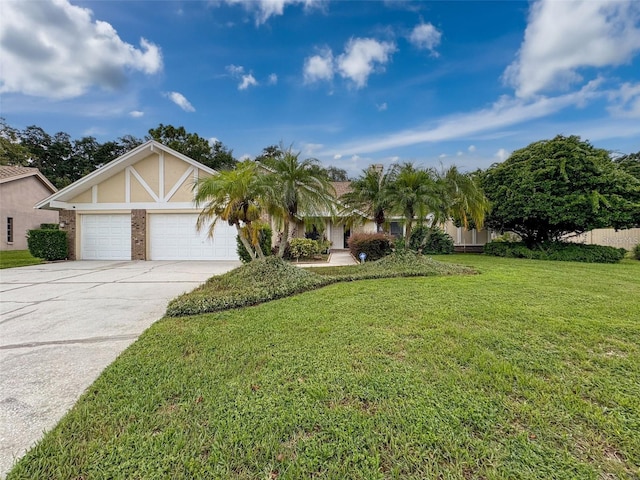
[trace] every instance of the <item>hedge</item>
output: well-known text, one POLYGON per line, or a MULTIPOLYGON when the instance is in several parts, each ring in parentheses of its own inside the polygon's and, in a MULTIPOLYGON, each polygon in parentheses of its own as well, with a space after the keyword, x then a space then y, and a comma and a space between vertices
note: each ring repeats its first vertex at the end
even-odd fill
POLYGON ((452 254, 454 251, 454 242, 451 236, 438 228, 430 228, 426 226, 417 226, 412 232, 409 241, 409 246, 410 250, 425 254, 452 254))
POLYGON ((492 241, 484 246, 484 253, 488 255, 512 258, 524 258, 542 260, 571 261, 589 263, 617 263, 625 256, 627 251, 623 248, 618 248, 606 246, 559 242, 547 242, 539 245, 533 248, 529 248, 522 242, 510 242, 492 241))
POLYGON ((32 256, 49 261, 60 260, 66 259, 68 256, 67 235, 65 231, 54 229, 38 229, 28 231, 27 239, 28 249, 32 256))
POLYGON ((359 253, 363 253, 367 254, 366 261, 375 261, 391 253, 393 242, 393 238, 386 234, 382 233, 356 233, 351 235, 348 241, 348 245, 350 252, 355 258, 359 258, 359 253))

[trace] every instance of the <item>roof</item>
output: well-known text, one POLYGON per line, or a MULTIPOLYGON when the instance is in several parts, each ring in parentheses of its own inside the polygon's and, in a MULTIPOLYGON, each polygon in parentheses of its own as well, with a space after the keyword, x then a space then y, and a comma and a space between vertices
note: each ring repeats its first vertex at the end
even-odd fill
POLYGON ((342 181, 338 182, 331 182, 336 194, 336 198, 339 198, 346 193, 348 193, 352 191, 351 185, 351 181, 342 181))
POLYGON ((53 192, 51 193, 57 192, 57 188, 40 172, 38 168, 18 166, 0 166, 0 183, 6 183, 29 177, 34 176, 42 183, 53 192))
POLYGON ((218 172, 213 169, 194 160, 189 157, 170 148, 154 140, 149 140, 73 183, 47 198, 38 203, 34 208, 51 208, 51 202, 58 201, 68 201, 77 195, 109 178, 140 160, 146 157, 151 153, 163 151, 180 159, 193 166, 210 174, 217 174, 218 172))

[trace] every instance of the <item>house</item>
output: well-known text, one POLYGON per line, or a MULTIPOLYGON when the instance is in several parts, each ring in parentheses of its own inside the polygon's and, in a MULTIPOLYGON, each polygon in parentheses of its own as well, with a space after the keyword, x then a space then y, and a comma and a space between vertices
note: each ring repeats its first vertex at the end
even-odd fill
POLYGON ((1 235, 0 250, 27 250, 27 234, 28 230, 40 228, 41 224, 45 223, 58 224, 58 213, 54 211, 46 211, 33 209, 36 204, 53 193, 57 190, 41 172, 36 168, 17 166, 0 166, 0 193, 1 235))
POLYGON ((207 228, 197 231, 196 222, 200 210, 193 201, 193 186, 198 179, 216 174, 216 171, 154 140, 150 140, 38 203, 37 208, 59 211, 61 228, 68 232, 69 258, 76 260, 237 260, 235 228, 224 222, 217 222, 213 238, 209 238, 207 228))

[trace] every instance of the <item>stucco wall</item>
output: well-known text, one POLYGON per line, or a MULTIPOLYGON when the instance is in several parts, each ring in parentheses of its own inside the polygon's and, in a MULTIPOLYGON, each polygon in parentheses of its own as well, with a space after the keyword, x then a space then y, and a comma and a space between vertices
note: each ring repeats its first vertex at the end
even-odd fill
POLYGON ((27 250, 26 234, 29 229, 38 229, 41 223, 58 223, 58 211, 36 210, 32 206, 52 194, 51 190, 43 185, 35 176, 32 176, 0 184, 0 210, 1 214, 0 229, 0 250, 27 250), (13 218, 14 232, 12 245, 7 242, 7 217, 13 218))

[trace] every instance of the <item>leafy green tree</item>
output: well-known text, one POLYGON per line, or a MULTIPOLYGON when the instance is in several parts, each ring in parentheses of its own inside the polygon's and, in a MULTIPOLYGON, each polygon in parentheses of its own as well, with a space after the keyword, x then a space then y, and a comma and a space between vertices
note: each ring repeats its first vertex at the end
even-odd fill
POLYGON ((166 125, 160 124, 157 128, 149 130, 149 134, 148 139, 153 139, 211 168, 218 170, 232 168, 236 162, 232 155, 232 151, 227 149, 221 142, 215 142, 212 146, 207 139, 201 137, 197 134, 187 132, 183 126, 175 127, 171 125, 166 125))
POLYGON ((263 175, 263 184, 267 187, 263 197, 271 214, 282 221, 283 227, 278 252, 278 257, 283 257, 290 232, 290 225, 295 221, 299 214, 306 216, 325 216, 334 212, 335 192, 325 171, 317 168, 317 160, 313 159, 298 160, 300 153, 294 153, 289 149, 281 157, 272 159, 268 163, 270 173, 263 175))
POLYGON ((396 166, 391 170, 389 182, 386 191, 385 197, 389 204, 392 212, 403 216, 405 223, 405 241, 410 238, 413 225, 416 220, 420 225, 429 213, 437 212, 442 206, 442 193, 440 185, 436 181, 435 172, 418 168, 413 163, 405 163, 396 166))
POLYGON ((640 181, 616 166, 606 150, 596 148, 576 136, 558 136, 551 140, 538 141, 514 152, 505 162, 494 165, 484 172, 482 186, 493 207, 485 223, 492 228, 501 231, 511 231, 520 235, 528 246, 559 239, 572 232, 580 233, 597 228, 627 228, 640 222, 640 181))
POLYGON ((346 170, 334 166, 330 166, 325 169, 330 180, 336 182, 345 182, 350 181, 346 170))
POLYGON ((489 202, 482 189, 479 181, 473 174, 460 172, 454 164, 442 172, 436 172, 436 181, 439 187, 438 191, 440 195, 440 208, 433 212, 436 223, 444 223, 451 218, 468 229, 472 224, 474 228, 482 229, 485 216, 489 210, 489 202))
POLYGON ((261 154, 255 158, 255 161, 268 165, 271 160, 282 158, 284 156, 285 150, 282 145, 271 145, 266 147, 262 150, 261 154))
POLYGON ((194 186, 195 193, 194 197, 197 207, 203 206, 202 210, 198 217, 197 228, 201 230, 207 223, 209 236, 213 237, 216 223, 220 219, 236 227, 240 239, 246 251, 250 253, 252 259, 265 257, 261 248, 259 235, 262 210, 260 200, 263 195, 263 187, 262 176, 258 171, 258 166, 254 162, 246 161, 238 164, 235 169, 222 171, 215 175, 200 179, 194 186))
POLYGON ((0 165, 26 166, 28 163, 30 158, 30 154, 27 148, 20 142, 20 131, 7 124, 4 118, 0 118, 0 165))
POLYGON ((351 182, 351 191, 341 196, 340 199, 346 207, 342 213, 350 217, 350 223, 357 223, 368 218, 373 218, 376 224, 378 233, 383 231, 386 220, 386 213, 390 207, 390 203, 387 197, 387 191, 391 176, 381 168, 377 168, 373 165, 364 170, 360 176, 351 182), (359 215, 364 212, 365 216, 359 215))
POLYGON ((619 167, 639 180, 640 180, 640 152, 636 152, 638 153, 633 153, 616 158, 614 161, 619 167))

